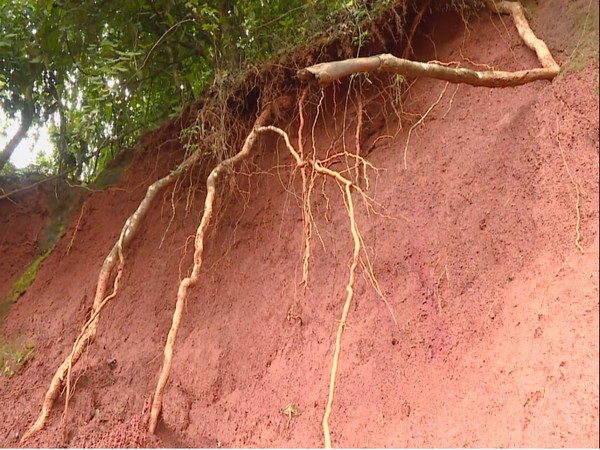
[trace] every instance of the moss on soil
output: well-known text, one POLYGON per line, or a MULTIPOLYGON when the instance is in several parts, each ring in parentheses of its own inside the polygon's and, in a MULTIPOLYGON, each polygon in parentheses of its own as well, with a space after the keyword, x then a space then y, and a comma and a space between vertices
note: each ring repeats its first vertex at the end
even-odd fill
MULTIPOLYGON (((37 256, 13 284, 8 294, 0 299, 0 323, 20 296, 24 294, 33 282, 42 263, 50 254, 66 230, 68 225, 76 213, 80 211, 84 201, 90 191, 84 189, 71 187, 64 183, 60 183, 55 186, 48 195, 51 212, 51 218, 49 223, 46 227, 39 242, 39 250, 37 256)), ((97 179, 92 185, 94 189, 104 189, 118 182, 122 173, 128 166, 133 158, 133 151, 125 151, 108 165, 99 175, 97 179)))
POLYGON ((129 166, 133 159, 134 153, 130 148, 122 152, 109 163, 96 178, 91 185, 94 189, 105 189, 113 185, 117 184, 124 170, 129 166))
POLYGON ((7 297, 7 301, 13 303, 26 291, 35 279, 37 275, 38 270, 42 262, 46 259, 50 252, 49 250, 44 253, 36 258, 24 272, 15 282, 12 287, 7 297))
POLYGON ((10 377, 17 373, 29 359, 32 355, 35 348, 34 344, 29 340, 25 340, 20 339, 10 343, 7 339, 0 335, 0 373, 1 375, 10 377))

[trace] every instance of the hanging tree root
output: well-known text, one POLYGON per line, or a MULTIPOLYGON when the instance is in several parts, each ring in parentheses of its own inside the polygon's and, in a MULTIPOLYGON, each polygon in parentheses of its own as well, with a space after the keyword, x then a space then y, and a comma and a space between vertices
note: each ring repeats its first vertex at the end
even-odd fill
POLYGON ((574 187, 576 195, 576 203, 575 207, 576 213, 576 224, 575 228, 576 234, 575 241, 575 245, 581 254, 585 254, 584 249, 581 243, 581 239, 580 226, 581 222, 580 199, 581 198, 579 186, 575 180, 570 169, 565 156, 562 144, 560 140, 559 119, 557 115, 556 120, 556 136, 555 138, 558 145, 565 168, 570 180, 574 187))
MULTIPOLYGON (((302 183, 303 207, 302 213, 305 239, 304 246, 302 278, 301 284, 303 284, 305 289, 308 285, 309 264, 310 256, 312 232, 314 225, 312 218, 312 214, 310 206, 308 183, 306 167, 300 167, 302 183)), ((308 90, 306 87, 302 92, 298 101, 299 120, 298 135, 298 151, 302 158, 304 154, 303 145, 303 132, 305 119, 303 111, 308 90)), ((310 186, 314 186, 314 180, 312 177, 310 186)))
POLYGON ((117 273, 114 280, 112 292, 100 303, 83 327, 73 346, 73 348, 68 358, 68 365, 66 377, 66 381, 65 400, 61 422, 61 426, 63 430, 63 444, 67 445, 68 427, 67 429, 68 415, 68 408, 71 395, 71 377, 72 367, 74 363, 74 357, 75 353, 79 347, 82 340, 85 336, 87 331, 93 324, 97 323, 97 319, 104 306, 117 295, 119 285, 124 268, 123 245, 124 234, 121 233, 118 243, 118 252, 119 264, 117 268, 117 273))
MULTIPOLYGON (((489 2, 487 7, 500 14, 510 14, 521 37, 527 46, 536 53, 542 68, 516 71, 476 71, 468 69, 446 67, 440 64, 416 62, 395 57, 389 54, 318 64, 298 71, 297 76, 302 81, 315 80, 322 86, 357 72, 389 72, 411 77, 427 77, 476 86, 497 87, 512 87, 539 80, 551 80, 561 71, 544 42, 538 39, 532 31, 518 2, 489 2)), ((132 240, 157 193, 171 183, 182 173, 188 170, 199 158, 198 153, 184 161, 175 171, 151 185, 135 213, 127 220, 119 238, 106 258, 100 271, 90 319, 86 322, 69 355, 56 371, 44 399, 40 416, 24 435, 20 442, 25 441, 44 427, 65 379, 97 332, 100 310, 117 294, 118 282, 124 263, 123 252, 132 240), (106 296, 108 285, 118 261, 118 266, 112 293, 106 296)), ((165 358, 153 402, 150 418, 150 431, 155 431, 161 408, 163 391, 169 376, 175 339, 188 289, 197 283, 202 259, 204 235, 210 222, 218 178, 229 168, 248 156, 258 133, 268 130, 285 134, 282 130, 264 126, 268 113, 268 108, 258 118, 241 151, 233 157, 220 163, 208 177, 204 214, 196 235, 196 246, 191 276, 182 281, 179 288, 173 321, 165 348, 165 358)), ((331 375, 329 397, 323 423, 326 447, 331 445, 328 423, 332 403, 342 335, 353 295, 353 284, 360 253, 362 240, 354 219, 354 206, 352 202, 352 189, 361 190, 339 173, 328 169, 320 161, 304 159, 295 153, 296 162, 301 168, 311 166, 315 172, 334 178, 343 190, 354 242, 354 252, 347 287, 347 296, 338 331, 331 375)), ((294 150, 287 139, 288 149, 294 150)))
POLYGON ((487 7, 500 14, 510 14, 521 38, 527 46, 535 52, 542 67, 511 72, 507 71, 477 71, 469 69, 448 67, 435 63, 423 63, 400 58, 387 54, 317 64, 298 71, 297 76, 303 81, 311 81, 316 80, 322 87, 332 82, 355 73, 366 72, 388 72, 410 77, 425 77, 443 80, 454 83, 465 83, 473 86, 494 87, 513 87, 540 80, 552 80, 559 74, 560 68, 554 59, 545 43, 536 37, 529 25, 522 8, 518 2, 501 1, 496 3, 490 1, 487 7))
MULTIPOLYGON (((134 213, 128 218, 120 234, 119 238, 104 261, 98 277, 97 286, 90 319, 85 323, 70 353, 58 368, 45 395, 40 414, 36 421, 22 437, 21 443, 25 442, 34 434, 43 429, 57 399, 64 381, 70 373, 72 368, 77 362, 85 349, 95 337, 97 332, 100 312, 105 305, 116 296, 119 282, 124 263, 123 252, 132 241, 157 194, 176 179, 183 173, 191 168, 198 159, 198 155, 193 155, 184 160, 173 172, 149 186, 145 196, 134 213), (116 265, 118 260, 117 274, 113 286, 113 291, 107 296, 108 285, 116 265)), ((65 404, 65 418, 68 402, 68 398, 65 404)), ((70 384, 68 380, 67 385, 70 392, 70 384)))
MULTIPOLYGON (((411 77, 426 77, 444 80, 448 82, 469 84, 473 86, 494 87, 513 87, 539 80, 552 80, 559 74, 560 68, 553 58, 545 43, 537 38, 529 26, 519 2, 508 2, 502 1, 497 3, 490 1, 486 6, 500 14, 510 14, 521 38, 529 48, 535 51, 542 68, 511 72, 503 71, 477 71, 468 69, 448 67, 437 63, 423 63, 395 57, 389 54, 360 58, 354 58, 341 61, 322 63, 299 70, 296 74, 300 80, 307 82, 315 81, 322 87, 349 75, 362 72, 389 72, 411 77)), ((349 307, 353 296, 353 284, 358 258, 361 248, 361 238, 354 219, 351 193, 352 183, 337 174, 340 178, 335 177, 344 187, 345 197, 351 224, 352 233, 355 245, 353 261, 351 265, 348 283, 346 287, 347 296, 337 334, 330 381, 329 396, 323 420, 323 429, 326 449, 332 447, 328 421, 330 416, 335 388, 336 375, 341 347, 341 339, 347 319, 349 307)), ((297 158, 298 165, 308 163, 297 158)), ((313 165, 316 171, 318 166, 313 165)))
MULTIPOLYGON (((356 161, 355 170, 362 166, 365 180, 368 186, 368 179, 366 173, 366 167, 371 165, 360 156, 360 149, 357 144, 356 153, 352 154, 345 149, 340 153, 329 156, 324 160, 317 160, 314 151, 310 159, 303 155, 303 144, 299 138, 298 151, 294 149, 286 132, 274 126, 260 127, 259 131, 270 131, 279 134, 284 140, 286 147, 301 170, 311 169, 311 181, 318 174, 335 180, 342 191, 349 219, 350 229, 353 240, 353 255, 349 270, 346 288, 347 293, 338 327, 332 364, 327 402, 322 421, 325 447, 331 449, 331 438, 329 426, 329 420, 332 410, 339 359, 341 352, 342 336, 345 329, 352 300, 354 296, 354 284, 356 273, 362 250, 366 261, 363 265, 371 284, 387 306, 395 323, 396 323, 395 315, 380 289, 367 253, 364 248, 363 240, 355 218, 354 202, 352 194, 353 190, 359 193, 366 202, 371 200, 361 188, 339 172, 330 169, 325 165, 338 158, 352 158, 356 161)), ((311 192, 303 185, 304 207, 309 208, 311 192)), ((304 122, 302 104, 301 102, 299 106, 300 122, 299 136, 302 136, 302 126, 304 122)), ((346 172, 351 173, 353 168, 347 167, 346 172)), ((359 141, 359 131, 355 131, 356 137, 359 141)), ((360 118, 357 126, 361 127, 360 118)), ((358 110, 362 110, 360 104, 358 110)))
POLYGON ((331 412, 335 390, 335 386, 338 364, 341 351, 341 340, 346 324, 351 303, 354 295, 354 291, 353 287, 357 268, 362 247, 362 239, 355 219, 353 198, 352 197, 352 189, 357 189, 362 195, 362 191, 349 180, 337 172, 323 166, 321 162, 317 160, 303 160, 298 153, 294 150, 286 133, 282 130, 273 126, 267 126, 259 129, 259 131, 272 131, 278 133, 284 138, 286 146, 296 161, 298 167, 312 166, 312 169, 317 173, 328 176, 336 180, 343 189, 346 206, 350 223, 350 227, 354 245, 352 261, 350 266, 346 288, 347 294, 338 328, 330 378, 330 384, 327 404, 322 423, 326 448, 331 448, 331 439, 329 427, 329 419, 331 412))
POLYGON ((155 433, 162 408, 162 400, 165 388, 169 378, 172 362, 174 346, 188 292, 189 289, 197 284, 203 260, 204 238, 213 214, 213 206, 217 192, 217 182, 225 173, 240 162, 249 157, 253 146, 259 133, 258 129, 269 119, 275 106, 285 108, 289 102, 289 98, 281 98, 274 104, 269 105, 257 118, 252 130, 246 138, 241 150, 234 156, 222 161, 212 170, 207 179, 206 184, 207 189, 204 210, 201 221, 196 233, 195 242, 194 261, 191 274, 180 282, 171 326, 164 350, 164 358, 157 385, 153 398, 148 427, 150 433, 155 433))
MULTIPOLYGON (((207 179, 207 191, 203 215, 196 233, 195 244, 194 263, 191 274, 180 283, 171 327, 169 331, 164 351, 164 359, 153 399, 148 426, 149 433, 155 433, 161 413, 164 390, 169 379, 175 342, 182 316, 183 310, 189 289, 197 284, 203 259, 204 240, 213 212, 213 207, 217 192, 217 182, 227 170, 250 156, 252 148, 259 133, 271 131, 278 134, 284 138, 287 147, 296 162, 297 167, 304 171, 309 166, 315 173, 333 178, 342 188, 349 218, 354 247, 346 288, 347 294, 337 334, 331 373, 329 395, 323 421, 323 426, 326 446, 331 448, 331 441, 328 422, 333 402, 337 369, 341 348, 341 340, 354 294, 353 286, 362 248, 362 239, 355 219, 352 189, 358 190, 365 198, 364 192, 341 174, 324 166, 323 162, 313 159, 305 159, 302 153, 297 152, 290 143, 289 136, 280 128, 264 125, 272 113, 268 107, 257 119, 240 152, 216 166, 207 179)), ((307 189, 307 175, 303 179, 303 188, 307 189)), ((308 215, 307 211, 303 209, 303 214, 308 215)), ((360 159, 358 155, 351 155, 360 159)), ((310 200, 305 197, 304 202, 310 200)))

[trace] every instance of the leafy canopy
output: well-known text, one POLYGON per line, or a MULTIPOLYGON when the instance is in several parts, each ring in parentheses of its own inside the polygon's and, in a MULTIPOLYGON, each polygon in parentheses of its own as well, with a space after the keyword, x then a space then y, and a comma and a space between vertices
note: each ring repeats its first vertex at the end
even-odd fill
POLYGON ((340 11, 359 8, 352 1, 258 0, 185 1, 181 0, 89 0, 0 0, 0 106, 11 119, 31 111, 33 124, 50 124, 54 147, 53 171, 73 170, 76 177, 90 181, 119 150, 129 146, 142 131, 154 127, 166 118, 176 114, 185 105, 201 96, 212 83, 217 71, 238 71, 255 62, 265 60, 290 50, 333 22, 340 11))

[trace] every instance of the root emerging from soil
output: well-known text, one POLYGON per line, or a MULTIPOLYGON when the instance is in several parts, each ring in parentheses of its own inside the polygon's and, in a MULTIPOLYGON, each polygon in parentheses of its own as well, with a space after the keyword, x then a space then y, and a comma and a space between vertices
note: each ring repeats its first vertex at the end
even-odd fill
MULTIPOLYGON (((198 156, 192 155, 167 176, 157 181, 148 187, 145 197, 136 210, 127 220, 118 239, 105 259, 100 271, 90 319, 84 325, 70 353, 58 368, 45 395, 40 414, 36 421, 22 437, 21 443, 25 442, 34 434, 43 429, 55 403, 65 378, 70 376, 70 372, 87 346, 92 342, 96 335, 101 311, 107 303, 117 295, 118 285, 125 261, 123 253, 135 236, 142 222, 155 198, 163 189, 174 181, 197 161, 198 156), (118 261, 117 273, 114 280, 112 292, 107 296, 108 285, 118 261)), ((65 415, 67 410, 68 396, 65 405, 65 415)), ((68 392, 71 381, 67 380, 68 392)))
POLYGON ((318 64, 299 70, 296 76, 303 81, 316 81, 321 86, 325 86, 335 81, 355 73, 388 72, 410 77, 425 77, 443 80, 448 82, 469 84, 473 86, 493 87, 513 87, 540 80, 552 80, 559 74, 560 68, 552 56, 546 44, 535 36, 528 23, 521 5, 517 2, 502 1, 497 3, 489 2, 488 7, 499 14, 510 14, 521 38, 527 46, 535 52, 542 68, 523 70, 513 72, 505 71, 477 71, 469 69, 448 67, 434 62, 424 63, 396 57, 390 54, 383 54, 369 57, 355 58, 318 64))
MULTIPOLYGON (((188 290, 197 284, 203 259, 204 239, 213 214, 213 206, 217 192, 217 183, 222 175, 239 163, 250 156, 252 148, 258 136, 261 127, 271 116, 273 107, 269 105, 258 117, 251 132, 247 137, 241 150, 236 155, 221 162, 213 169, 207 178, 206 184, 207 188, 203 215, 196 233, 195 242, 194 262, 191 274, 180 282, 175 308, 164 351, 164 360, 153 399, 148 428, 150 433, 155 433, 162 408, 162 401, 165 388, 169 378, 172 362, 175 341, 180 324, 188 290)), ((278 101, 283 104, 290 102, 286 97, 278 101)))
MULTIPOLYGON (((344 198, 348 215, 352 237, 354 242, 352 261, 350 265, 346 290, 347 294, 337 332, 331 372, 328 399, 322 423, 326 448, 331 448, 331 439, 329 427, 329 419, 332 410, 339 359, 341 351, 341 344, 342 334, 345 329, 351 303, 354 296, 354 282, 362 248, 362 239, 356 222, 352 190, 357 190, 366 200, 366 196, 362 190, 338 172, 325 167, 321 161, 315 160, 304 160, 292 146, 287 133, 279 128, 272 126, 266 126, 258 129, 258 131, 271 131, 280 135, 284 140, 287 148, 295 160, 298 167, 303 168, 309 165, 316 173, 330 177, 336 181, 343 188, 344 198)), ((372 273, 368 274, 372 281, 376 281, 372 273)))
POLYGON ((559 122, 559 118, 557 116, 556 121, 556 139, 565 168, 570 180, 573 185, 575 189, 576 197, 576 203, 575 207, 576 213, 576 224, 575 228, 576 234, 575 241, 575 245, 582 255, 584 253, 584 249, 581 243, 580 222, 581 224, 580 199, 580 191, 578 183, 575 180, 570 169, 565 156, 562 144, 560 140, 559 122))
MULTIPOLYGON (((305 155, 302 140, 302 129, 304 124, 303 109, 307 88, 301 92, 298 108, 300 116, 300 128, 298 134, 298 151, 293 148, 286 131, 266 123, 276 110, 289 110, 292 106, 290 97, 281 97, 267 106, 259 115, 237 154, 217 164, 206 180, 207 189, 203 214, 195 236, 194 262, 190 275, 180 282, 171 325, 164 349, 164 359, 153 398, 148 425, 149 432, 154 433, 161 415, 163 396, 170 374, 175 343, 189 289, 197 285, 203 260, 204 240, 213 215, 214 203, 220 192, 218 183, 234 166, 250 156, 259 134, 265 132, 274 132, 282 137, 302 176, 305 245, 303 261, 303 283, 307 286, 311 239, 314 225, 310 203, 316 177, 320 175, 333 179, 342 191, 353 242, 352 260, 349 266, 345 300, 337 331, 330 375, 328 398, 322 422, 325 446, 329 449, 332 445, 329 427, 329 420, 332 410, 343 333, 346 327, 350 306, 354 296, 354 285, 358 264, 362 264, 373 287, 385 301, 377 282, 356 221, 353 193, 358 193, 368 205, 373 202, 359 186, 361 166, 367 187, 366 168, 371 166, 360 154, 360 143, 363 108, 360 102, 356 132, 356 154, 346 150, 321 160, 316 159, 313 124, 313 151, 305 155), (354 182, 343 174, 328 167, 330 161, 337 157, 355 161, 354 182), (366 257, 361 261, 361 251, 366 257)), ((561 71, 545 44, 534 35, 518 2, 490 2, 488 7, 499 14, 510 14, 521 37, 528 47, 535 51, 542 68, 512 72, 498 71, 481 71, 449 67, 434 62, 423 63, 395 57, 389 54, 317 64, 297 71, 297 77, 302 81, 316 81, 321 87, 357 72, 391 72, 407 77, 430 77, 454 83, 466 83, 474 86, 503 87, 516 86, 538 80, 551 80, 561 71)), ((127 220, 117 241, 106 258, 99 274, 91 315, 84 325, 70 353, 57 370, 44 399, 40 415, 20 441, 24 442, 44 427, 63 384, 66 380, 66 397, 62 423, 65 431, 68 417, 68 403, 71 390, 70 378, 72 369, 83 352, 96 336, 100 313, 109 301, 116 297, 125 261, 124 252, 134 237, 157 194, 191 168, 203 156, 200 151, 189 156, 170 174, 152 184, 137 209, 127 220), (108 286, 113 279, 112 291, 107 296, 108 286)), ((427 5, 419 11, 416 23, 420 22, 427 5)), ((580 247, 578 223, 576 244, 580 247)), ((317 113, 324 96, 322 91, 317 113)), ((416 30, 410 30, 411 41, 416 30)), ((424 120, 426 113, 413 129, 424 120)))

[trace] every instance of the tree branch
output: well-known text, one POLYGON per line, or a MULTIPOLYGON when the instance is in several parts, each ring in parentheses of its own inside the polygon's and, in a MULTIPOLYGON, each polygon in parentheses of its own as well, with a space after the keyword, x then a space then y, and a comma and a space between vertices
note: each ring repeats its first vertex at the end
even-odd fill
POLYGON ((0 153, 0 169, 1 171, 12 155, 15 149, 26 135, 33 121, 34 110, 33 95, 33 82, 25 89, 25 102, 21 111, 21 123, 17 131, 0 153))

